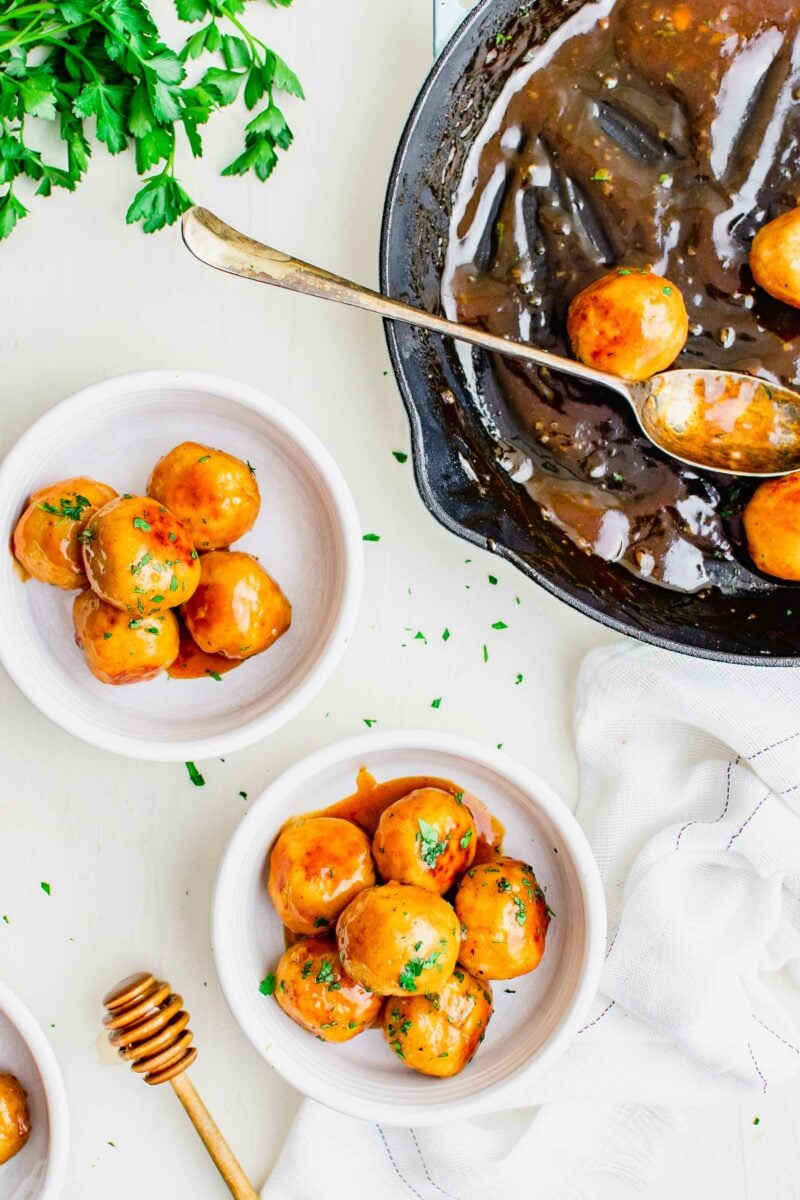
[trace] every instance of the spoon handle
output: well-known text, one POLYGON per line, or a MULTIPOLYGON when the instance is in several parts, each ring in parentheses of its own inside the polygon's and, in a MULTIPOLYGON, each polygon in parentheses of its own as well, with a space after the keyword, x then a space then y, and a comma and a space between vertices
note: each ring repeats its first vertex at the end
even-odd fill
POLYGON ((612 388, 630 400, 631 394, 622 380, 579 363, 523 343, 497 336, 476 328, 454 322, 383 295, 269 247, 239 232, 202 207, 193 207, 184 214, 182 221, 183 240, 191 253, 202 262, 224 272, 324 299, 349 305, 482 347, 493 352, 527 361, 612 388))

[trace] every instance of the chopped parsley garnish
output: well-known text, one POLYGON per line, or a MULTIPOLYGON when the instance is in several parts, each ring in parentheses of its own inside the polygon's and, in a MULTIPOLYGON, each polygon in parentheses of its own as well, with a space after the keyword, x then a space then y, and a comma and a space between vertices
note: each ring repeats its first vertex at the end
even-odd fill
POLYGON ((362 539, 365 542, 378 542, 381 540, 379 535, 373 532, 365 534, 362 539))
POLYGON ((435 709, 439 709, 442 701, 442 696, 434 699, 431 703, 431 708, 435 709))
POLYGON ((515 685, 519 685, 522 684, 524 678, 522 674, 518 673, 515 679, 515 685))
POLYGON ((221 674, 217 671, 212 669, 206 669, 206 673, 209 677, 218 682, 221 682, 222 678, 221 674))
POLYGON ((145 626, 145 631, 155 636, 159 636, 160 630, 155 626, 145 626))
POLYGON ((332 1028, 338 1025, 338 1021, 334 1020, 333 1021, 325 1022, 320 1025, 320 1029, 332 1028))
POLYGON ((456 969, 454 973, 455 978, 460 982, 464 982, 465 976, 460 970, 456 969))
POLYGON ((398 451, 392 451, 393 456, 397 462, 402 464, 406 462, 408 458, 408 454, 406 452, 398 451))
POLYGON ((145 518, 135 517, 133 520, 133 526, 138 529, 145 532, 149 532, 152 528, 150 524, 145 518))
POLYGON ((129 628, 135 630, 142 626, 143 622, 142 618, 137 618, 129 620, 129 628))
POLYGON ((611 178, 611 172, 606 168, 599 168, 590 177, 592 181, 605 182, 609 181, 611 178))
POLYGON ((492 585, 497 585, 498 581, 497 577, 490 574, 487 578, 488 578, 488 582, 492 585))
POLYGON ((516 915, 516 919, 519 925, 523 925, 526 923, 528 914, 527 908, 525 903, 520 897, 513 897, 513 902, 517 910, 516 915))
POLYGON ((154 556, 152 552, 147 551, 137 563, 132 564, 131 569, 131 573, 135 575, 140 574, 143 568, 152 561, 154 556))
POLYGON ((170 585, 170 591, 174 592, 174 591, 178 590, 178 578, 174 573, 171 578, 170 585))
POLYGON ((248 798, 248 794, 245 790, 240 790, 238 794, 242 799, 246 801, 248 798))
POLYGON ((377 723, 377 719, 373 718, 363 718, 363 721, 367 728, 371 728, 377 723))
POLYGON ((205 779, 196 766, 194 762, 189 761, 185 763, 191 782, 196 786, 205 786, 205 779))
POLYGON ((271 971, 260 984, 259 987, 259 992, 263 995, 268 996, 272 996, 274 993, 276 985, 276 975, 271 971))
POLYGON ((394 1051, 401 1060, 405 1058, 404 1052, 401 1044, 397 1039, 391 1043, 391 1046, 394 1051))
POLYGON ((314 922, 314 927, 317 928, 326 927, 329 925, 329 921, 325 918, 321 917, 317 917, 314 922))
POLYGON ((498 892, 503 893, 511 890, 511 884, 507 878, 501 877, 497 882, 497 888, 498 892))
POLYGON ((400 1026, 400 1034, 407 1034, 412 1027, 412 1021, 409 1019, 405 1019, 400 1026))
POLYGON ((489 654, 487 644, 483 644, 483 659, 484 663, 489 662, 489 654))
POLYGON ((471 828, 466 831, 466 833, 460 838, 459 845, 461 849, 467 849, 471 842, 473 834, 473 829, 471 828))
POLYGON ((94 530, 87 528, 78 533, 78 541, 86 544, 92 541, 95 535, 94 530))
POLYGON ((666 296, 670 296, 673 294, 673 290, 671 286, 665 285, 662 289, 662 293, 666 296))
POLYGON ((405 990, 411 992, 417 992, 416 982, 424 969, 435 966, 441 952, 435 952, 424 960, 418 956, 412 957, 405 965, 400 973, 398 981, 401 987, 405 990))
POLYGON ((197 460, 198 464, 204 463, 210 460, 212 456, 210 454, 206 454, 197 460))
POLYGON ((443 631, 441 636, 443 641, 446 642, 451 638, 451 634, 448 628, 445 628, 443 631))
POLYGON ((174 531, 170 531, 169 536, 169 540, 174 543, 177 539, 177 535, 174 531))
POLYGON ((40 885, 41 889, 47 896, 51 896, 51 887, 50 882, 42 881, 40 885))
POLYGON ((435 828, 420 817, 418 821, 419 831, 416 838, 421 843, 420 856, 427 867, 431 869, 435 868, 437 860, 447 848, 447 841, 439 839, 438 832, 435 828))
POLYGON ((76 495, 71 499, 67 497, 61 497, 58 508, 46 500, 37 507, 49 514, 57 516, 62 519, 68 519, 74 521, 80 521, 84 519, 83 510, 91 506, 90 502, 85 496, 76 495))
POLYGON ((311 960, 309 960, 304 963, 301 973, 301 977, 305 979, 311 974, 313 968, 313 964, 311 960))
POLYGON ((497 630, 504 630, 508 628, 507 624, 501 620, 492 624, 492 629, 497 630))
POLYGON ((336 978, 334 974, 332 963, 327 959, 323 959, 319 971, 316 976, 316 982, 322 984, 331 984, 335 982, 336 978))
POLYGON ((453 797, 455 801, 459 806, 463 806, 463 791, 459 791, 455 793, 454 792, 453 797))

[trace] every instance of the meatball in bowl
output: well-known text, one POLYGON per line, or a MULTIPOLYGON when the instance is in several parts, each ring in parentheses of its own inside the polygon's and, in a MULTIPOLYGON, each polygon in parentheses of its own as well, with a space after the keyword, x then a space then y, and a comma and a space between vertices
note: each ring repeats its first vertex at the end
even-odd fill
POLYGON ((597 989, 605 946, 605 906, 598 872, 584 835, 567 808, 543 780, 505 755, 459 737, 423 732, 372 733, 322 749, 290 769, 255 800, 234 834, 220 864, 213 899, 212 936, 217 972, 232 1013, 255 1048, 292 1086, 324 1104, 355 1117, 402 1126, 434 1124, 506 1108, 555 1061, 581 1027, 597 989))
POLYGON ((0 659, 17 686, 53 722, 96 746, 140 759, 186 761, 221 756, 266 736, 295 715, 317 692, 337 664, 355 623, 362 585, 363 547, 356 510, 345 481, 325 447, 294 415, 250 386, 190 372, 154 371, 109 380, 88 388, 50 409, 21 437, 0 466, 0 517, 9 551, 0 564, 0 659))

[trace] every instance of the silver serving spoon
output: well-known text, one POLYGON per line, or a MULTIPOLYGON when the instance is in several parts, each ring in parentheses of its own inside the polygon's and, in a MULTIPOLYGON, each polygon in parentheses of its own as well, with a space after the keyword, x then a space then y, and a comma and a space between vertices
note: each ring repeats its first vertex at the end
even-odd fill
POLYGON ((206 209, 194 206, 183 215, 182 230, 185 245, 200 261, 225 272, 362 309, 476 345, 493 352, 523 360, 609 388, 628 400, 645 435, 663 452, 690 465, 741 476, 778 476, 800 470, 800 394, 746 374, 709 369, 679 369, 662 372, 643 382, 628 381, 543 350, 446 319, 372 291, 264 245, 231 228, 206 209))

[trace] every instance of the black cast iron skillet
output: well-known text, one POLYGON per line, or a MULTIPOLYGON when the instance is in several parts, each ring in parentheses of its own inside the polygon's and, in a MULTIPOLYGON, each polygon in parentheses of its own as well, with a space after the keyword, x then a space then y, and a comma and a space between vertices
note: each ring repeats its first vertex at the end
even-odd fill
MULTIPOLYGON (((431 333, 387 322, 386 333, 391 358, 410 420, 416 481, 427 508, 450 531, 509 560, 539 584, 581 612, 622 633, 671 650, 734 663, 788 666, 800 663, 800 595, 795 587, 780 586, 762 594, 723 595, 715 591, 702 596, 667 590, 637 578, 622 567, 585 554, 541 516, 535 503, 496 462, 496 448, 483 426, 451 345, 431 333)), ((449 227, 451 190, 469 148, 469 138, 459 135, 469 113, 476 134, 503 81, 470 69, 479 51, 514 26, 519 13, 533 6, 519 0, 483 0, 459 28, 436 63, 419 96, 401 138, 386 196, 380 253, 381 287, 385 293, 436 312, 440 307, 440 280, 449 227)), ((533 36, 541 42, 585 1, 541 0, 533 8, 533 36)))

